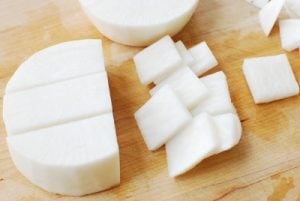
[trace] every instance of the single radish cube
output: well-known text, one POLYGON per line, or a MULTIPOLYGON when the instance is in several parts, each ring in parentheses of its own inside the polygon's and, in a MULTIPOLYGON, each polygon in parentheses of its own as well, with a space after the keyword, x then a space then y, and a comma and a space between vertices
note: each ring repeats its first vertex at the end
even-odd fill
POLYGON ((260 11, 259 13, 259 17, 260 23, 264 32, 266 36, 269 36, 270 33, 283 7, 285 2, 285 0, 272 0, 264 6, 260 11))
POLYGON ((288 51, 291 51, 300 47, 300 19, 290 19, 286 20, 281 20, 280 23, 280 32, 281 44, 282 48, 288 51))
POLYGON ((202 42, 189 49, 189 51, 195 60, 195 62, 190 66, 194 73, 199 76, 206 72, 212 68, 218 65, 218 62, 212 52, 208 46, 206 42, 202 42))
POLYGON ((206 112, 213 115, 221 114, 226 113, 236 113, 235 109, 231 101, 231 99, 225 74, 221 71, 210 75, 206 76, 200 79, 208 89, 209 93, 207 97, 199 103, 196 107, 192 109, 192 114, 195 116, 203 112, 206 112))
POLYGON ((219 147, 220 143, 217 134, 217 130, 211 117, 207 113, 202 113, 197 116, 180 132, 169 141, 168 141, 166 145, 166 149, 168 168, 169 174, 172 178, 180 175, 188 171, 194 167, 203 160, 208 157, 216 153, 220 149, 219 147))
POLYGON ((167 78, 161 82, 155 87, 151 90, 150 89, 150 94, 153 95, 158 91, 165 85, 169 85, 174 91, 174 92, 178 97, 185 105, 187 107, 190 109, 197 105, 198 103, 206 97, 208 93, 208 89, 207 88, 198 77, 194 74, 190 68, 186 67, 182 67, 176 71, 167 78))
POLYGON ((135 118, 142 135, 149 150, 153 151, 159 148, 169 140, 182 128, 192 119, 191 113, 187 110, 185 106, 174 93, 170 86, 165 85, 146 102, 135 114, 135 118))
POLYGON ((139 78, 141 83, 145 85, 149 84, 155 80, 167 76, 176 69, 182 64, 182 59, 176 48, 174 43, 170 36, 166 36, 161 39, 143 50, 134 56, 134 60, 139 78))
POLYGON ((189 52, 185 46, 182 41, 177 41, 175 44, 176 47, 183 60, 184 64, 188 66, 192 65, 194 63, 194 59, 190 52, 189 52))
POLYGON ((285 7, 285 11, 286 9, 287 13, 290 17, 291 18, 300 18, 300 1, 298 0, 286 0, 285 7))
POLYGON ((244 74, 253 97, 256 104, 263 103, 267 103, 273 101, 278 100, 289 97, 299 94, 299 87, 292 70, 287 57, 285 54, 281 54, 281 55, 262 57, 247 59, 244 61, 243 68, 244 74))

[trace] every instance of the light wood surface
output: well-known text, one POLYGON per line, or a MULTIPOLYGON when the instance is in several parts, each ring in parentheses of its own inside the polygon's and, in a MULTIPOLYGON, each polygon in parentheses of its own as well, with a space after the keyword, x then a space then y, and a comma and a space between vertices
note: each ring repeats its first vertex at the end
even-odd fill
MULTIPOLYGON (((233 201, 237 200, 248 201, 258 201, 262 200, 275 201, 300 201, 300 96, 264 105, 254 105, 241 70, 243 58, 284 53, 280 46, 278 26, 276 26, 269 38, 264 36, 258 24, 257 15, 258 10, 242 0, 202 0, 200 5, 191 21, 174 39, 184 41, 188 47, 205 40, 214 52, 220 64, 215 70, 224 70, 228 78, 232 98, 242 121, 244 131, 240 144, 230 151, 209 158, 188 173, 176 179, 169 178, 167 172, 165 153, 163 148, 153 153, 147 150, 134 120, 133 113, 149 98, 148 88, 139 84, 131 58, 140 48, 126 47, 112 42, 102 36, 87 19, 81 10, 76 0, 0 0, 0 111, 2 111, 2 99, 6 83, 20 64, 33 53, 48 46, 64 41, 87 38, 101 38, 104 42, 106 65, 108 71, 121 159, 121 185, 110 190, 79 198, 67 197, 48 193, 33 185, 16 170, 9 156, 5 139, 6 134, 2 118, 0 116, 0 201, 73 201, 124 200, 133 201, 138 200, 199 201, 233 201)), ((300 57, 298 51, 287 53, 298 81, 300 79, 300 57)))

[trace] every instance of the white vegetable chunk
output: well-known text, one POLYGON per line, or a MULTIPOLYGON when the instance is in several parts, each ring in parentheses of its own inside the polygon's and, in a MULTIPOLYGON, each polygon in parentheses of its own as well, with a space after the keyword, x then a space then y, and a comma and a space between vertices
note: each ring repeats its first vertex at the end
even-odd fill
POLYGON ((172 90, 170 86, 165 85, 146 102, 135 114, 135 118, 142 135, 149 150, 153 151, 159 148, 169 140, 182 128, 192 119, 191 115, 184 105, 177 97, 172 90))
POLYGON ((260 23, 264 32, 266 36, 269 36, 270 33, 283 7, 285 2, 285 0, 272 0, 262 8, 259 13, 259 17, 260 23))
POLYGON ((288 14, 291 18, 300 18, 300 1, 298 0, 286 0, 285 7, 286 10, 288 14))
POLYGON ((198 115, 179 133, 169 141, 168 141, 166 145, 166 149, 168 168, 169 174, 172 178, 180 175, 186 172, 194 167, 204 159, 214 154, 220 149, 219 146, 220 143, 217 135, 217 131, 213 121, 211 117, 207 113, 203 113, 198 115))
POLYGON ((282 48, 288 51, 291 51, 300 47, 300 19, 290 19, 286 20, 281 20, 280 23, 280 32, 281 44, 282 48))
POLYGON ((38 52, 33 55, 20 66, 8 83, 6 89, 6 93, 9 93, 21 90, 35 87, 69 79, 93 73, 105 71, 101 40, 91 39, 87 39, 85 40, 71 41, 55 45, 38 52))
POLYGON ((177 41, 175 44, 176 47, 183 60, 184 64, 188 66, 192 65, 194 63, 194 59, 190 52, 189 52, 185 46, 182 41, 177 41))
POLYGON ((4 100, 3 116, 8 134, 12 135, 51 126, 71 121, 89 117, 112 111, 108 82, 106 73, 103 72, 79 78, 44 86, 5 95, 4 100))
POLYGON ((173 41, 170 36, 166 36, 161 39, 150 46, 146 48, 134 56, 134 60, 139 78, 141 83, 145 85, 149 84, 155 80, 160 79, 167 76, 172 72, 181 66, 182 62, 183 62, 181 57, 177 50, 173 41))
POLYGON ((287 57, 284 53, 280 55, 247 59, 244 61, 243 68, 244 73, 249 87, 256 104, 263 103, 267 103, 273 101, 278 100, 289 97, 299 94, 299 87, 295 78, 287 57))
POLYGON ((219 148, 218 153, 228 150, 237 145, 240 140, 242 133, 242 128, 241 123, 238 116, 236 114, 228 113, 227 114, 223 114, 212 117, 217 128, 217 134, 220 144, 219 148))
POLYGON ((199 76, 206 72, 212 68, 218 65, 218 62, 212 52, 208 46, 206 42, 202 42, 189 49, 189 51, 195 60, 194 64, 193 64, 190 66, 194 73, 199 76))
POLYGON ((203 112, 206 112, 213 115, 221 114, 226 113, 236 113, 235 109, 231 101, 231 99, 225 74, 222 72, 218 72, 211 75, 206 76, 200 79, 208 89, 209 92, 208 97, 201 101, 200 102, 196 107, 192 109, 191 113, 195 116, 203 112))
POLYGON ((153 95, 158 91, 165 85, 169 85, 173 90, 180 100, 184 103, 186 107, 190 109, 194 107, 195 106, 208 95, 208 90, 207 88, 190 69, 189 67, 182 67, 176 71, 167 78, 158 84, 157 86, 150 90, 150 94, 153 95))
POLYGON ((83 9, 87 15, 100 32, 107 37, 112 40, 123 44, 137 46, 146 46, 156 41, 165 35, 170 35, 172 36, 179 32, 186 24, 190 19, 198 4, 198 0, 187 0, 183 1, 179 0, 137 0, 139 1, 125 0, 120 1, 118 0, 79 0, 83 9))
POLYGON ((112 113, 108 113, 100 116, 72 122, 22 134, 8 137, 7 140, 10 153, 15 164, 19 171, 33 183, 50 192, 74 196, 79 196, 103 190, 117 185, 120 181, 120 175, 119 154, 112 113))
POLYGON ((270 0, 246 0, 247 2, 259 8, 263 8, 269 1, 270 0))

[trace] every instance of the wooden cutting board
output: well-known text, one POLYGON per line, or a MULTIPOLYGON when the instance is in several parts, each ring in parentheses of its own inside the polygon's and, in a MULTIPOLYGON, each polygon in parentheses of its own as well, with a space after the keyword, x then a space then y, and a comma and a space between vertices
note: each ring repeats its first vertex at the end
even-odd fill
MULTIPOLYGON (((147 150, 133 117, 134 112, 149 98, 148 88, 141 85, 138 81, 131 57, 140 49, 119 45, 105 38, 95 29, 82 12, 76 0, 13 0, 0 0, 0 108, 2 112, 2 101, 5 85, 19 65, 27 58, 35 52, 41 49, 60 42, 77 39, 90 38, 101 38, 104 42, 105 59, 108 71, 121 159, 121 185, 105 192, 94 194, 80 198, 67 197, 48 193, 33 185, 16 170, 9 156, 5 139, 6 134, 1 116, 0 119, 0 201, 47 201, 51 200, 60 201, 133 200, 206 201, 234 201, 238 200, 247 201, 258 201, 262 200, 275 201, 300 201, 300 96, 264 105, 254 105, 241 70, 243 58, 285 53, 280 47, 278 26, 276 26, 269 38, 264 36, 258 24, 257 14, 258 10, 242 0, 202 0, 200 5, 191 21, 174 39, 183 41, 189 47, 205 39, 215 54, 220 64, 214 71, 223 69, 228 78, 232 98, 243 124, 243 134, 240 144, 230 151, 214 156, 204 161, 190 172, 176 179, 169 178, 167 172, 165 152, 163 148, 153 153, 147 150)), ((296 51, 287 54, 298 80, 300 80, 300 54, 296 51)))

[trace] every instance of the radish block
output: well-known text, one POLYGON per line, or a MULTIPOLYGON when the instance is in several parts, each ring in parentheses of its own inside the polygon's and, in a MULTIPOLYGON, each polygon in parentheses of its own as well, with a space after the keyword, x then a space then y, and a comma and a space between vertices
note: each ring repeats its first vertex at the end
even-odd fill
POLYGON ((208 89, 188 67, 182 67, 176 71, 167 78, 161 82, 155 87, 151 90, 150 89, 150 94, 153 95, 158 91, 165 85, 169 85, 174 91, 174 92, 178 97, 185 105, 186 107, 190 109, 197 105, 197 103, 198 103, 206 97, 208 93, 208 89))
POLYGON ((168 141, 166 145, 166 149, 168 168, 169 174, 172 178, 180 175, 186 172, 194 167, 204 159, 212 155, 221 148, 218 147, 220 143, 217 134, 217 130, 211 117, 207 113, 203 113, 196 116, 185 128, 169 141, 168 141))
POLYGON ((282 48, 288 51, 291 51, 296 49, 300 47, 300 19, 289 19, 287 20, 281 20, 280 23, 280 34, 281 44, 282 48))
POLYGON ((182 41, 177 41, 175 44, 176 47, 183 60, 184 64, 188 66, 192 65, 194 63, 194 59, 190 52, 189 52, 185 46, 182 41))
POLYGON ((272 0, 264 6, 260 11, 259 14, 259 18, 261 26, 266 36, 270 36, 269 35, 274 25, 277 20, 284 5, 285 1, 286 0, 272 0))
POLYGON ((298 0, 286 0, 285 7, 286 10, 288 14, 291 18, 300 18, 300 1, 298 0))
POLYGON ((8 137, 7 142, 11 156, 16 166, 21 173, 33 183, 50 192, 74 196, 79 196, 103 190, 117 185, 120 181, 120 175, 119 154, 112 113, 72 122, 34 131, 8 137))
POLYGON ((153 151, 159 148, 175 135, 178 131, 182 128, 192 119, 191 115, 184 105, 177 97, 169 85, 165 85, 146 102, 135 114, 135 118, 138 126, 144 139, 148 149, 153 151))
POLYGON ((167 76, 172 72, 178 68, 179 68, 183 61, 180 55, 177 50, 173 41, 170 36, 166 36, 161 39, 143 50, 133 57, 135 63, 137 72, 141 83, 145 85, 149 84, 155 80, 160 79, 167 76))
POLYGON ((259 8, 263 8, 269 1, 270 0, 246 0, 247 2, 259 8))
POLYGON ((289 97, 299 94, 299 87, 295 78, 287 57, 285 54, 281 54, 281 55, 262 57, 247 59, 244 61, 243 68, 244 74, 253 97, 255 104, 263 103, 267 103, 273 101, 278 100, 289 97))
POLYGON ((208 46, 206 42, 202 42, 189 49, 189 51, 195 60, 193 64, 190 66, 194 73, 199 76, 206 72, 212 68, 218 65, 218 62, 212 52, 208 46))
POLYGON ((220 72, 215 73, 204 77, 200 79, 208 89, 209 92, 208 97, 203 100, 194 108, 191 111, 194 116, 198 115, 199 113, 206 112, 213 115, 221 114, 226 113, 234 113, 236 112, 234 107, 231 101, 230 93, 229 91, 227 82, 226 77, 224 73, 220 71, 220 72))
POLYGON ((91 39, 72 41, 62 43, 49 47, 38 52, 33 55, 22 64, 20 66, 8 83, 6 89, 6 93, 9 93, 21 90, 35 87, 69 79, 93 73, 101 72, 105 71, 101 40, 91 39))

